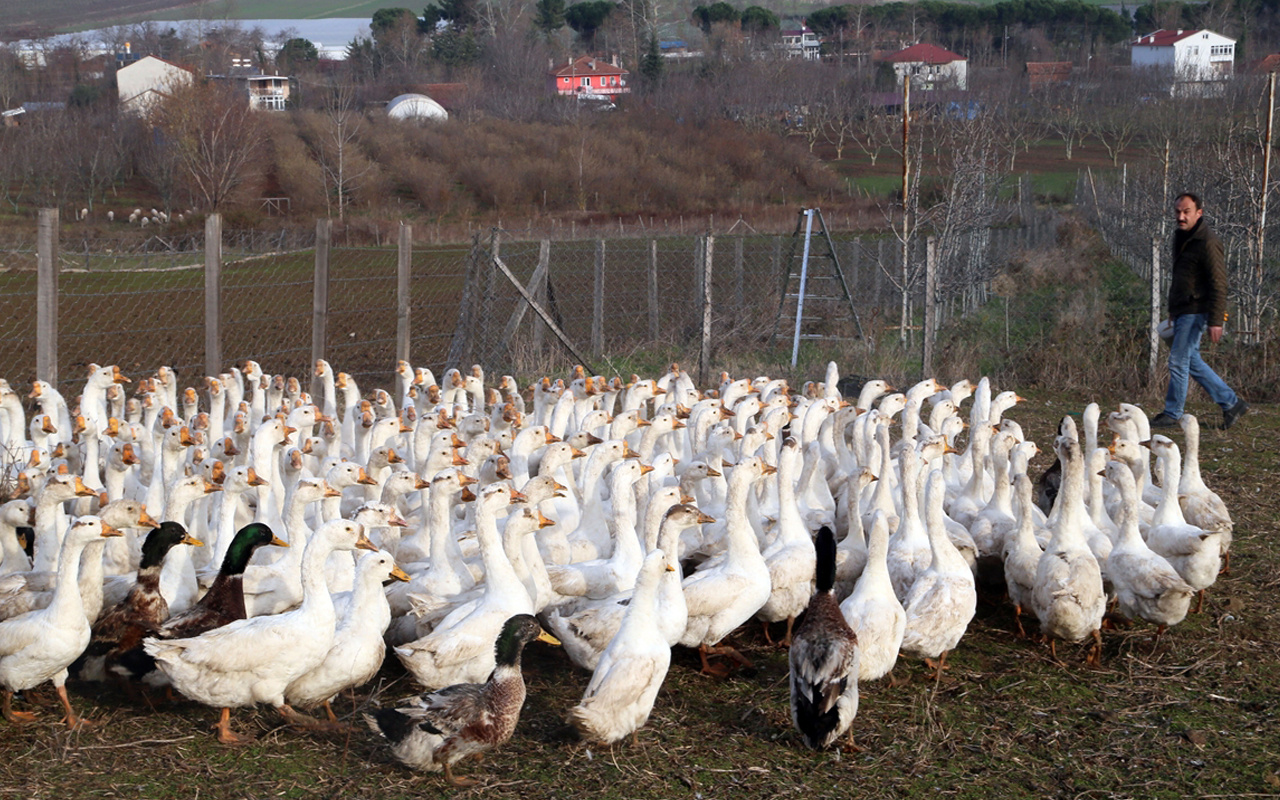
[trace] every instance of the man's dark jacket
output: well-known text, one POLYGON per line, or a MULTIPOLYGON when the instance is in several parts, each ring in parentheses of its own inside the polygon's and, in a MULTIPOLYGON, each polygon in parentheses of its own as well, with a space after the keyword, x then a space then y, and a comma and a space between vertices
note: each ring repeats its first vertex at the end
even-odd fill
POLYGON ((1189 231, 1174 230, 1173 264, 1168 299, 1169 314, 1172 319, 1184 314, 1206 314, 1209 327, 1222 326, 1226 316, 1228 281, 1223 245, 1202 217, 1189 231))

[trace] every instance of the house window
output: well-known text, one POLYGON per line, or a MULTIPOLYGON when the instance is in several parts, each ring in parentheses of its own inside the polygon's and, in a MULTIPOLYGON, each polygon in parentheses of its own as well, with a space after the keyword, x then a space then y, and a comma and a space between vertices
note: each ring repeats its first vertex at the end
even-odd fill
POLYGON ((584 77, 582 80, 582 86, 587 87, 591 86, 591 77, 584 77))
POLYGON ((565 77, 567 78, 563 78, 563 82, 566 84, 569 84, 570 82, 570 78, 569 78, 565 77))

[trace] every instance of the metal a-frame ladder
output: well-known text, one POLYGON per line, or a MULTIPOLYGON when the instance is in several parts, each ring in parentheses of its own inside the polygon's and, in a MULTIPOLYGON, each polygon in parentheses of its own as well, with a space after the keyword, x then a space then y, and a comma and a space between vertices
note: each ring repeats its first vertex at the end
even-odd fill
POLYGON ((847 337, 838 337, 824 331, 827 323, 843 319, 846 308, 856 328, 858 341, 863 339, 863 331, 850 289, 819 208, 800 210, 781 278, 780 300, 771 342, 775 342, 784 331, 792 334, 791 366, 796 366, 800 340, 850 341, 847 337), (797 258, 797 248, 802 244, 802 254, 797 258), (809 315, 805 316, 807 302, 809 315))

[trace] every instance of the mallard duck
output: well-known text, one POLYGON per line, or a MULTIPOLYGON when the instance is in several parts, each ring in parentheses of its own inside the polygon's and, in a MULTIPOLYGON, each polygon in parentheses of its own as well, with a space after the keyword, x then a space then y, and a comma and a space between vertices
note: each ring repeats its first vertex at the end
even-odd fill
POLYGON ((357 565, 355 583, 352 592, 335 596, 334 600, 338 621, 332 646, 321 664, 292 682, 285 691, 285 699, 291 705, 307 709, 323 704, 330 723, 336 723, 337 719, 330 705, 332 698, 344 689, 360 686, 370 680, 382 666, 385 650, 383 635, 392 617, 382 585, 388 580, 409 581, 409 576, 397 566, 391 554, 385 551, 363 553, 357 565))
POLYGON ((659 582, 665 572, 675 572, 661 549, 654 549, 645 556, 638 579, 620 627, 599 659, 582 699, 569 713, 569 719, 584 739, 610 745, 630 734, 634 735, 647 721, 670 664, 671 649, 658 625, 658 616, 661 612, 658 596, 659 582))
POLYGON ((789 656, 790 672, 790 701, 792 720, 807 746, 817 750, 829 746, 848 730, 857 712, 858 702, 859 651, 857 636, 847 622, 834 595, 836 544, 834 534, 828 526, 819 529, 815 543, 816 557, 816 589, 795 632, 789 656))
MULTIPOLYGON (((247 617, 243 589, 243 573, 257 548, 267 545, 288 547, 287 543, 274 536, 270 528, 262 523, 251 523, 235 534, 224 557, 220 571, 202 598, 188 610, 167 620, 156 633, 157 638, 169 639, 190 638, 247 617)), ((139 645, 116 658, 111 670, 125 678, 154 685, 168 685, 167 677, 156 670, 155 661, 139 645)))
POLYGON ((324 562, 334 550, 375 549, 357 523, 339 519, 322 525, 307 544, 302 567, 304 596, 299 608, 272 616, 241 620, 192 638, 167 640, 147 638, 143 647, 181 693, 203 704, 222 709, 217 726, 219 742, 236 743, 244 740, 229 729, 230 708, 268 702, 292 723, 304 725, 315 721, 294 711, 284 700, 284 691, 290 683, 320 664, 332 645, 336 624, 332 599, 325 584, 324 562))
POLYGON ((149 532, 142 545, 142 559, 134 585, 125 599, 105 612, 93 626, 90 646, 71 668, 71 674, 83 680, 103 680, 106 670, 120 654, 139 645, 144 635, 155 633, 168 618, 168 605, 159 590, 161 570, 166 556, 173 547, 180 545, 203 546, 202 542, 190 536, 182 525, 173 521, 166 521, 149 532))
POLYGON ((494 645, 494 668, 485 683, 463 683, 451 685, 415 699, 413 704, 393 709, 382 709, 364 716, 369 728, 390 741, 392 754, 402 763, 413 769, 444 772, 446 780, 453 786, 472 786, 476 781, 453 775, 453 765, 465 757, 486 751, 507 741, 514 732, 526 694, 521 668, 521 656, 525 645, 536 639, 557 643, 544 634, 533 615, 522 614, 511 617, 504 623, 494 645))
POLYGON ((64 719, 73 730, 85 723, 73 710, 65 689, 68 667, 84 650, 90 640, 90 625, 86 618, 77 583, 82 552, 89 543, 97 539, 123 535, 94 516, 83 516, 71 525, 62 543, 53 601, 48 606, 0 622, 0 690, 3 701, 0 712, 10 723, 34 721, 34 714, 12 710, 12 693, 32 688, 48 680, 52 681, 65 710, 64 719))

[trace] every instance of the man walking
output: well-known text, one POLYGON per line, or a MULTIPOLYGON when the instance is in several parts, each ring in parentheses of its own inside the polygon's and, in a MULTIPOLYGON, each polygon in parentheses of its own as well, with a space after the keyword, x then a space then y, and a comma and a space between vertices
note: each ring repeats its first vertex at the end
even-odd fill
POLYGON ((1176 229, 1173 244, 1173 263, 1168 300, 1168 311, 1173 323, 1173 337, 1170 343, 1169 368, 1170 377, 1163 411, 1151 420, 1151 428, 1174 427, 1182 415, 1188 387, 1188 376, 1194 378, 1223 410, 1223 429, 1229 429, 1248 409, 1248 405, 1202 360, 1199 350, 1202 335, 1207 328, 1210 341, 1216 343, 1221 340, 1226 313, 1227 293, 1227 271, 1222 244, 1203 219, 1202 202, 1196 194, 1184 193, 1175 200, 1176 229))

